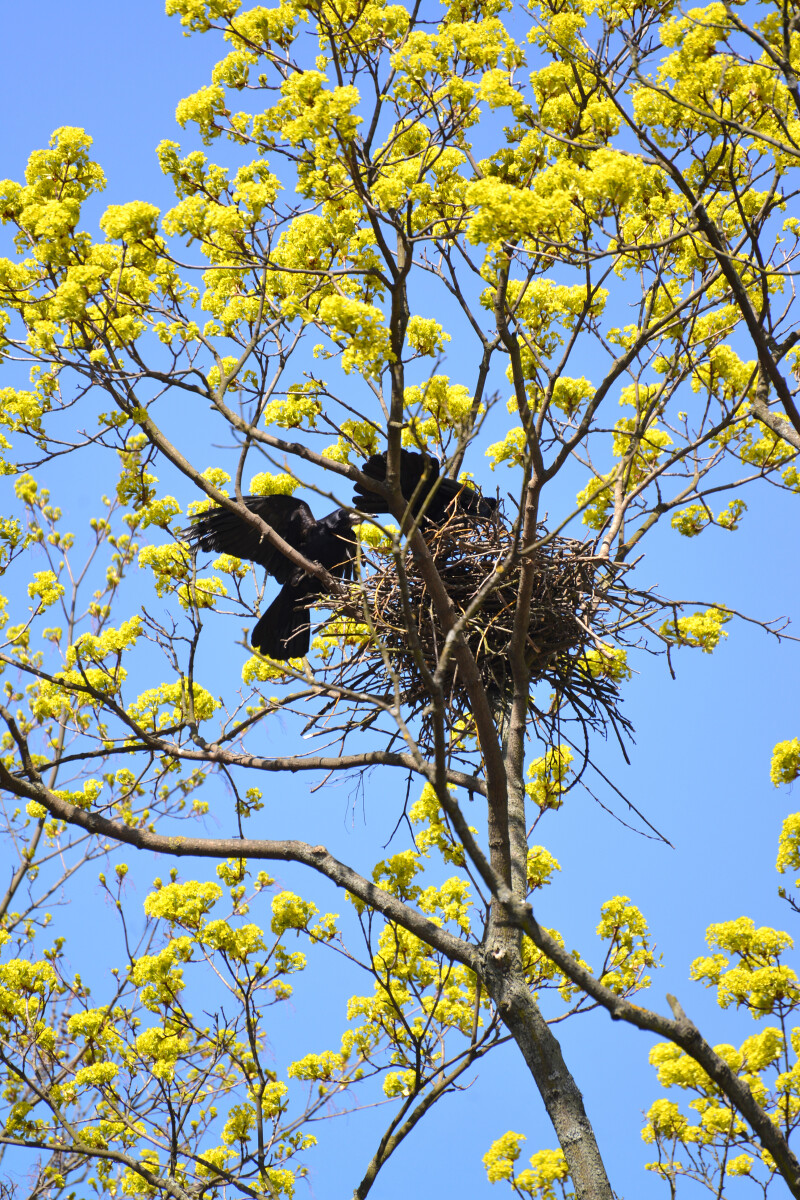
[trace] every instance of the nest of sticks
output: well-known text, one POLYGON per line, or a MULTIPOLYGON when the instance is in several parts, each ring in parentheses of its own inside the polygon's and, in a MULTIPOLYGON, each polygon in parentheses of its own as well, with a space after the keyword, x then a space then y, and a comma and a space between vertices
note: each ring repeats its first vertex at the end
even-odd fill
MULTIPOLYGON (((628 726, 617 710, 617 686, 590 669, 587 653, 612 631, 603 616, 609 611, 609 592, 615 585, 615 569, 594 554, 592 546, 558 536, 545 540, 546 530, 539 529, 541 544, 526 554, 534 571, 529 623, 524 653, 535 684, 545 681, 550 687, 545 708, 535 708, 539 718, 563 720, 567 706, 582 724, 628 726)), ((386 694, 398 686, 408 709, 422 714, 423 738, 431 696, 424 676, 438 668, 447 635, 414 555, 405 556, 400 571, 393 555, 377 551, 364 555, 356 605, 352 597, 326 600, 333 622, 343 618, 363 622, 366 610, 375 636, 360 643, 356 637, 337 670, 338 682, 354 691, 386 694)), ((465 622, 464 637, 487 689, 501 696, 509 694, 512 678, 511 646, 521 567, 512 532, 499 518, 466 519, 457 515, 444 525, 425 531, 425 540, 458 617, 464 615, 494 574, 479 609, 465 622), (510 561, 510 568, 496 573, 497 567, 510 561)), ((448 725, 469 717, 471 706, 455 655, 451 654, 441 678, 448 693, 448 725)))

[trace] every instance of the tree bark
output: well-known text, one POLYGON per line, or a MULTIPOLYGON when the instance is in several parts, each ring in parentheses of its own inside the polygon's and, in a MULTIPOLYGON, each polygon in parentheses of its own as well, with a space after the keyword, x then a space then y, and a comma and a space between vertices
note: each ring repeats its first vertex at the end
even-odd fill
MULTIPOLYGON (((521 929, 509 921, 504 907, 495 896, 492 901, 489 921, 480 956, 479 974, 502 1019, 517 1044, 537 1086, 567 1163, 577 1200, 615 1200, 579 1087, 563 1059, 560 1044, 545 1020, 526 980, 521 957, 521 929)), ((491 692, 489 700, 502 745, 506 774, 506 813, 510 851, 511 889, 516 898, 524 901, 527 890, 527 842, 525 818, 524 757, 524 727, 511 693, 491 692)), ((522 671, 514 689, 523 685, 527 697, 527 675, 522 671)), ((491 790, 488 797, 491 823, 493 810, 491 790)))
POLYGON ((498 943, 487 945, 483 954, 481 977, 502 1019, 518 1046, 538 1088, 566 1159, 577 1200, 615 1200, 592 1127, 585 1110, 582 1095, 564 1060, 560 1045, 544 1018, 524 976, 519 955, 498 943))

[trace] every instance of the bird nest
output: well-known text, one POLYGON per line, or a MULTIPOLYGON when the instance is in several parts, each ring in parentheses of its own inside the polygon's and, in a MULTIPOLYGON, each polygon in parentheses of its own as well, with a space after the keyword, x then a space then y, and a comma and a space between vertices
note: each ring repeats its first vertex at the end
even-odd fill
MULTIPOLYGON (((447 524, 426 530, 424 537, 457 619, 463 618, 485 588, 479 609, 467 617, 462 633, 486 688, 502 696, 509 694, 512 678, 511 648, 522 560, 533 564, 530 617, 523 651, 534 685, 544 680, 552 686, 546 709, 563 713, 565 700, 582 722, 625 722, 618 714, 616 685, 594 668, 590 656, 609 629, 602 615, 608 610, 607 593, 614 583, 615 569, 596 556, 590 547, 571 539, 539 535, 542 543, 522 556, 515 554, 514 534, 498 517, 465 519, 456 515, 447 524)), ((339 682, 352 691, 388 693, 398 688, 408 709, 426 714, 432 701, 428 677, 439 668, 439 679, 447 694, 448 724, 469 717, 471 708, 463 675, 453 652, 441 669, 447 631, 414 555, 405 556, 400 570, 393 554, 375 551, 366 553, 354 606, 353 596, 327 599, 334 630, 343 617, 371 625, 370 637, 351 639, 352 650, 338 666, 339 682)))

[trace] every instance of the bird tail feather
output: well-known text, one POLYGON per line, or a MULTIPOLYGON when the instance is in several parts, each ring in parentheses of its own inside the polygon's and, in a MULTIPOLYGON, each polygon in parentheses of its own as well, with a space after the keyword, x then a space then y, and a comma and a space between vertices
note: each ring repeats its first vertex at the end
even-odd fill
POLYGON ((306 656, 310 647, 310 615, 308 607, 303 604, 296 588, 286 585, 280 591, 275 599, 256 624, 251 635, 251 645, 261 653, 271 658, 281 661, 306 656))

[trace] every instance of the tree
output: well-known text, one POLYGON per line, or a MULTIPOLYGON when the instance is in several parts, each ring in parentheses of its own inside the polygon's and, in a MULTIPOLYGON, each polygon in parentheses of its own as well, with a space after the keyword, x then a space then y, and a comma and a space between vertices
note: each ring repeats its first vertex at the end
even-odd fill
MULTIPOLYGON (((639 544, 667 523, 677 539, 737 530, 748 497, 776 488, 787 503, 800 487, 792 294, 799 225, 791 214, 797 153, 796 16, 777 6, 756 23, 742 6, 534 5, 522 14, 497 3, 441 8, 315 3, 240 11, 234 0, 167 0, 190 33, 223 34, 231 49, 176 117, 227 156, 228 167, 168 140, 158 150, 177 202, 165 215, 143 200, 107 207, 95 237, 80 214, 105 181, 85 131, 64 126, 30 159, 24 183, 2 184, 0 213, 16 242, 0 265, 5 368, 29 373, 3 390, 4 449, 20 512, 0 529, 9 581, 2 784, 8 797, 6 837, 18 852, 3 908, 2 1056, 11 1165, 36 1159, 31 1194, 94 1190, 134 1195, 289 1194, 308 1166, 312 1123, 344 1103, 390 1102, 384 1133, 352 1172, 360 1198, 423 1116, 469 1081, 479 1060, 510 1039, 536 1083, 559 1144, 517 1175, 520 1133, 487 1144, 487 1176, 537 1196, 611 1197, 602 1151, 550 1024, 595 1007, 664 1039, 651 1053, 661 1084, 693 1091, 694 1119, 663 1097, 651 1107, 644 1135, 657 1147, 653 1169, 674 1192, 682 1175, 733 1195, 738 1174, 800 1194, 800 1168, 789 1143, 797 1121, 797 977, 784 960, 790 936, 742 918, 709 927, 710 957, 695 960, 693 975, 770 1024, 738 1048, 710 1046, 674 999, 669 1017, 638 1003, 657 960, 644 916, 625 895, 608 899, 600 919, 604 958, 595 971, 533 912, 558 863, 533 837, 598 765, 598 738, 630 732, 620 704, 634 659, 687 647, 713 652, 736 614, 724 604, 657 596, 636 578, 639 544), (246 654, 238 692, 229 666, 240 624, 263 599, 246 562, 192 558, 182 537, 187 518, 210 503, 226 505, 276 545, 276 534, 242 504, 242 495, 305 492, 348 506, 365 456, 386 449, 389 521, 363 522, 354 587, 329 580, 310 659, 285 664, 246 654), (390 853, 377 864, 345 864, 316 842, 268 837, 262 774, 358 777, 367 788, 398 770, 409 786, 390 853), (352 999, 341 1047, 302 1055, 282 1079, 270 1065, 265 1010, 286 1000, 306 956, 289 948, 292 933, 315 955, 338 951, 370 974, 369 994, 352 999), (101 882, 120 913, 111 974, 88 986, 47 933, 48 903, 100 855, 111 856, 101 882), (487 455, 508 494, 501 516, 427 526, 396 486, 401 446, 430 451, 452 479, 487 455), (144 928, 125 902, 129 847, 193 862, 147 895, 144 928), (263 861, 300 864, 350 897, 350 916, 328 914, 259 871, 263 861), (61 496, 79 476, 110 492, 91 517, 92 542, 66 528, 61 496), (264 752, 283 727, 316 738, 314 751, 264 752), (148 569, 153 586, 141 612, 132 566, 148 569), (200 859, 218 860, 218 883, 192 877, 200 859), (200 824, 212 799, 223 837, 200 824)), ((800 771, 798 739, 778 743, 772 780, 789 784, 800 771)), ((799 869, 798 817, 786 821, 778 868, 799 869)), ((657 838, 658 820, 631 816, 657 838)))

